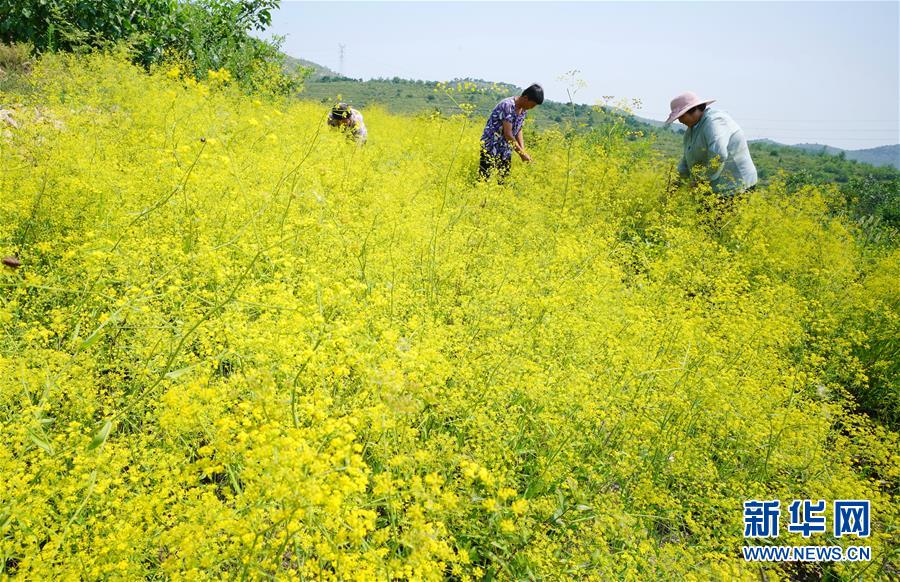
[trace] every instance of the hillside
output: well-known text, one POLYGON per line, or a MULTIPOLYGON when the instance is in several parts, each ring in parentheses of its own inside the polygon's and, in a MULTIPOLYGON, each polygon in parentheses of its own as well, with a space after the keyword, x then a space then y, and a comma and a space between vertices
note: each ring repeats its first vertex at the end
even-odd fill
POLYGON ((625 580, 896 579, 900 475, 897 320, 900 250, 872 239, 845 211, 837 189, 776 180, 729 207, 717 207, 706 189, 674 188, 653 144, 611 121, 598 132, 531 132, 532 165, 514 164, 507 184, 475 180, 481 119, 464 115, 400 116, 366 103, 370 142, 360 148, 323 124, 322 103, 246 95, 220 74, 199 82, 174 67, 149 74, 114 55, 49 55, 35 64, 25 92, 0 95, 11 107, 0 137, 0 325, 0 576, 24 579, 625 580), (870 500, 872 509, 869 537, 788 532, 787 505, 794 499, 817 499, 833 500, 870 500), (872 561, 747 563, 742 546, 770 544, 871 547, 872 561), (745 539, 743 504, 749 500, 781 500, 781 531, 777 539, 745 539))
POLYGON ((816 154, 823 154, 837 156, 841 156, 846 159, 866 163, 875 166, 890 166, 896 169, 900 170, 900 145, 890 145, 873 148, 854 150, 846 150, 825 145, 819 144, 797 144, 789 147, 792 147, 816 154))

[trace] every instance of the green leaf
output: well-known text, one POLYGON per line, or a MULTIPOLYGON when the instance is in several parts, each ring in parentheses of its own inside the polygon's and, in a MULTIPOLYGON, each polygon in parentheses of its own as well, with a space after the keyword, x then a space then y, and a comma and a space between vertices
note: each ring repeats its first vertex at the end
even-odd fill
POLYGON ((81 327, 81 325, 80 321, 78 322, 77 322, 74 328, 72 333, 71 340, 73 342, 79 339, 79 335, 81 327))
POLYGON ((105 328, 111 324, 118 322, 121 318, 120 313, 117 311, 110 314, 108 318, 87 337, 81 344, 78 349, 80 351, 86 349, 98 341, 102 336, 105 328))
POLYGON ((196 367, 196 364, 179 369, 171 371, 165 374, 165 379, 176 379, 184 375, 189 372, 196 367))
POLYGON ((105 443, 110 433, 112 426, 112 419, 107 419, 86 449, 89 451, 93 450, 105 443))
POLYGON ((79 351, 84 350, 88 348, 99 340, 102 335, 103 328, 102 326, 96 330, 82 342, 78 349, 79 351))
POLYGON ((38 431, 33 429, 29 429, 28 433, 31 440, 35 445, 52 455, 53 451, 52 446, 42 428, 38 431))

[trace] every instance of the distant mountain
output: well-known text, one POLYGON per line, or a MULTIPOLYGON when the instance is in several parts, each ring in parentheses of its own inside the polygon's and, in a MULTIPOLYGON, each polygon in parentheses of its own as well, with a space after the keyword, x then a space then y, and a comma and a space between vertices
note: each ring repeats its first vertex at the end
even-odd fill
POLYGON ((823 144, 809 143, 789 145, 779 143, 772 140, 764 139, 762 140, 753 140, 753 143, 763 143, 798 149, 813 154, 818 154, 838 156, 843 155, 844 159, 857 161, 875 166, 890 166, 896 169, 900 169, 900 145, 889 145, 872 148, 855 150, 846 150, 823 144))
POLYGON ((846 150, 823 144, 811 143, 804 143, 802 144, 796 144, 790 145, 786 144, 782 144, 809 152, 818 154, 837 155, 846 150))
POLYGON ((891 166, 900 170, 900 145, 889 145, 872 148, 855 150, 844 150, 825 145, 815 144, 798 144, 792 147, 797 147, 808 151, 821 152, 832 155, 840 155, 843 153, 846 159, 867 163, 876 166, 891 166))
POLYGON ((896 144, 858 150, 854 150, 847 153, 848 159, 852 159, 858 161, 878 165, 892 166, 896 169, 900 169, 900 145, 896 144))

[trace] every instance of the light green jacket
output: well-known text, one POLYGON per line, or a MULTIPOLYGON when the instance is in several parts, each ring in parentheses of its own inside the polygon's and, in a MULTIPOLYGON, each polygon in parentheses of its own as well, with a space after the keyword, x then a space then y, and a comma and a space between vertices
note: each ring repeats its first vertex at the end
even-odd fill
POLYGON ((712 188, 714 192, 730 195, 746 189, 756 184, 758 179, 756 168, 752 161, 746 140, 741 129, 725 111, 707 109, 697 124, 693 127, 687 129, 684 135, 684 155, 678 167, 678 173, 684 177, 690 176, 690 169, 697 165, 704 166, 712 188))

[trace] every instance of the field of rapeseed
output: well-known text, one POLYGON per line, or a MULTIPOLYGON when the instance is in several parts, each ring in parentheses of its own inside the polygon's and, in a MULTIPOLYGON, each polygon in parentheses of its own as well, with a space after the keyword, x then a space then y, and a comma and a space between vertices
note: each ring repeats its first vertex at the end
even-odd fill
MULTIPOLYGON (((475 183, 480 118, 460 116, 404 118, 366 109, 369 143, 361 149, 324 127, 325 111, 310 104, 242 96, 224 71, 199 84, 181 77, 176 67, 147 75, 115 56, 48 56, 37 64, 22 92, 0 94, 16 124, 0 126, 0 254, 17 256, 23 266, 0 270, 0 573, 30 579, 496 579, 755 580, 830 574, 844 578, 897 576, 899 435, 859 412, 853 399, 887 377, 886 406, 897 406, 889 381, 897 330, 900 251, 865 247, 835 207, 834 191, 773 186, 720 215, 705 214, 700 193, 669 188, 667 173, 644 142, 614 131, 582 137, 548 132, 529 137, 535 164, 515 167, 507 185, 475 183), (872 500, 872 562, 765 566, 742 561, 742 504, 747 499, 872 500)), ((779 544, 810 544, 797 534, 781 533, 779 544)), ((859 544, 823 534, 812 543, 859 544)))

